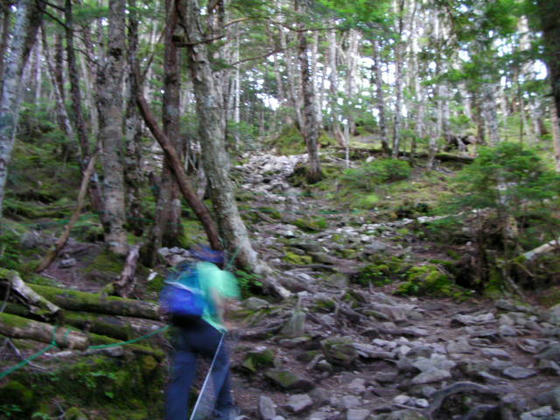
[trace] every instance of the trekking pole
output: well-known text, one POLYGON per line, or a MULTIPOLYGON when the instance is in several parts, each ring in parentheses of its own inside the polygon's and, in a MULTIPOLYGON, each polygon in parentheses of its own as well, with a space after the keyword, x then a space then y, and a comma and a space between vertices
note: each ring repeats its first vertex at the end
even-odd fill
POLYGON ((195 416, 200 403, 201 403, 204 393, 211 376, 212 376, 212 371, 223 342, 226 333, 223 333, 220 340, 211 364, 200 391, 196 402, 191 415, 190 420, 195 420, 195 416))

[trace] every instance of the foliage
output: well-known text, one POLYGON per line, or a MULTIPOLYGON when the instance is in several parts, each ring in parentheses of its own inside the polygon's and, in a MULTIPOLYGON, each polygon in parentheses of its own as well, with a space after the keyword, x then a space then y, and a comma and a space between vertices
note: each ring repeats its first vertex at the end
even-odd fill
POLYGON ((258 292, 262 292, 262 283, 259 275, 247 272, 243 270, 236 270, 234 273, 239 284, 241 291, 242 295, 244 298, 258 292))
POLYGON ((367 191, 371 191, 375 185, 392 182, 409 178, 411 174, 411 167, 407 162, 396 159, 379 159, 371 162, 362 164, 360 167, 347 169, 342 176, 344 182, 353 187, 367 191))
POLYGON ((0 234, 0 267, 10 269, 18 270, 21 261, 20 250, 19 252, 20 241, 19 236, 11 230, 6 230, 4 233, 0 234))
POLYGON ((395 293, 399 295, 412 295, 421 296, 425 295, 436 296, 454 297, 458 298, 471 293, 462 289, 455 284, 449 274, 443 271, 439 266, 432 264, 427 264, 420 266, 413 267, 406 273, 406 281, 399 286, 395 293))

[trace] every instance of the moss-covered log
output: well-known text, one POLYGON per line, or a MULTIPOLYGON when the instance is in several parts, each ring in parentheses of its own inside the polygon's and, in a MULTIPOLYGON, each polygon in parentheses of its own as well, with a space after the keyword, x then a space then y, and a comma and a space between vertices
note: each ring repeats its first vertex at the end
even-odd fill
POLYGON ((110 316, 101 314, 74 312, 66 311, 64 314, 64 322, 69 325, 73 326, 80 329, 122 340, 127 340, 133 338, 136 334, 130 324, 124 320, 118 318, 114 316, 110 316))
POLYGON ((32 306, 31 312, 45 318, 53 319, 60 311, 60 308, 48 300, 42 295, 37 293, 33 290, 24 282, 16 271, 0 269, 0 284, 2 284, 16 294, 20 300, 27 304, 32 306))
MULTIPOLYGON (((144 345, 138 344, 127 344, 123 347, 137 354, 150 355, 159 361, 163 360, 166 356, 164 351, 149 347, 144 345)), ((89 336, 91 341, 91 345, 104 345, 117 344, 122 342, 113 338, 101 335, 90 333, 89 336)))
POLYGON ((0 334, 13 338, 28 339, 45 343, 51 343, 53 339, 53 334, 55 335, 56 343, 59 347, 66 347, 74 349, 83 350, 89 346, 89 341, 88 336, 80 332, 69 330, 66 328, 57 328, 49 324, 31 320, 14 315, 4 313, 0 313, 0 334))
POLYGON ((33 290, 63 308, 72 311, 81 311, 135 317, 156 320, 160 320, 159 308, 157 304, 143 301, 103 295, 72 290, 56 288, 48 286, 30 285, 33 290))

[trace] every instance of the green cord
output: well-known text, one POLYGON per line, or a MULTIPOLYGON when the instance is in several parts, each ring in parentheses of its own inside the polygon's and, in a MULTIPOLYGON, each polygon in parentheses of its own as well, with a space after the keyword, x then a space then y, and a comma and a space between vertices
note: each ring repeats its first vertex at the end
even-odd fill
MULTIPOLYGON (((33 355, 14 366, 0 373, 0 380, 26 365, 32 361, 45 353, 54 347, 59 347, 59 346, 56 340, 56 332, 59 326, 54 326, 51 344, 33 355)), ((122 342, 102 345, 91 346, 87 349, 101 349, 121 346, 138 342, 165 331, 170 328, 168 325, 163 327, 145 335, 137 338, 122 342)), ((63 338, 65 340, 71 331, 69 327, 63 338)))

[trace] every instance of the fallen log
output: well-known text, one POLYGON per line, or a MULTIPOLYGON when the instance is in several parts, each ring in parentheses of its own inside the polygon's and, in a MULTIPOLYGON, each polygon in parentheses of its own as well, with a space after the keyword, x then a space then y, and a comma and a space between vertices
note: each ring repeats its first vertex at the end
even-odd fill
POLYGON ((73 311, 79 311, 118 315, 156 320, 160 320, 159 307, 157 304, 140 300, 136 300, 85 292, 38 285, 29 285, 33 290, 65 309, 73 311))
MULTIPOLYGON (((161 350, 156 348, 152 348, 144 345, 134 343, 132 344, 128 344, 121 346, 125 351, 128 350, 132 351, 133 353, 152 356, 159 361, 163 360, 166 356, 165 352, 161 350)), ((114 345, 116 347, 123 342, 106 336, 94 334, 93 333, 89 335, 90 337, 92 346, 114 345)), ((103 349, 97 349, 93 348, 88 350, 88 352, 94 352, 103 349)))
MULTIPOLYGON (((464 156, 460 156, 447 153, 438 153, 435 155, 435 159, 442 161, 456 162, 468 164, 474 161, 473 157, 464 156)), ((385 155, 385 152, 381 149, 357 148, 350 148, 348 152, 352 155, 364 156, 379 155, 385 155)), ((412 157, 424 159, 428 158, 428 153, 417 153, 412 157)), ((410 158, 410 152, 399 151, 399 156, 410 158)), ((336 147, 336 150, 346 151, 341 147, 336 147)))
POLYGON ((37 293, 26 284, 21 278, 17 272, 9 270, 0 269, 0 282, 2 283, 16 294, 19 299, 26 304, 31 306, 30 312, 43 318, 51 319, 57 316, 61 309, 43 296, 37 293))
POLYGON ((28 339, 49 344, 53 342, 53 334, 58 347, 82 350, 86 349, 89 345, 89 341, 88 336, 80 332, 67 329, 62 327, 58 328, 50 324, 31 320, 14 315, 4 313, 0 313, 0 334, 13 338, 24 339, 28 339))
POLYGON ((551 252, 560 248, 560 237, 550 241, 538 247, 523 254, 526 261, 530 261, 536 257, 551 252))
POLYGON ((118 280, 114 281, 114 288, 116 295, 122 297, 127 298, 135 287, 135 275, 141 244, 133 246, 130 250, 126 260, 125 266, 118 280))

